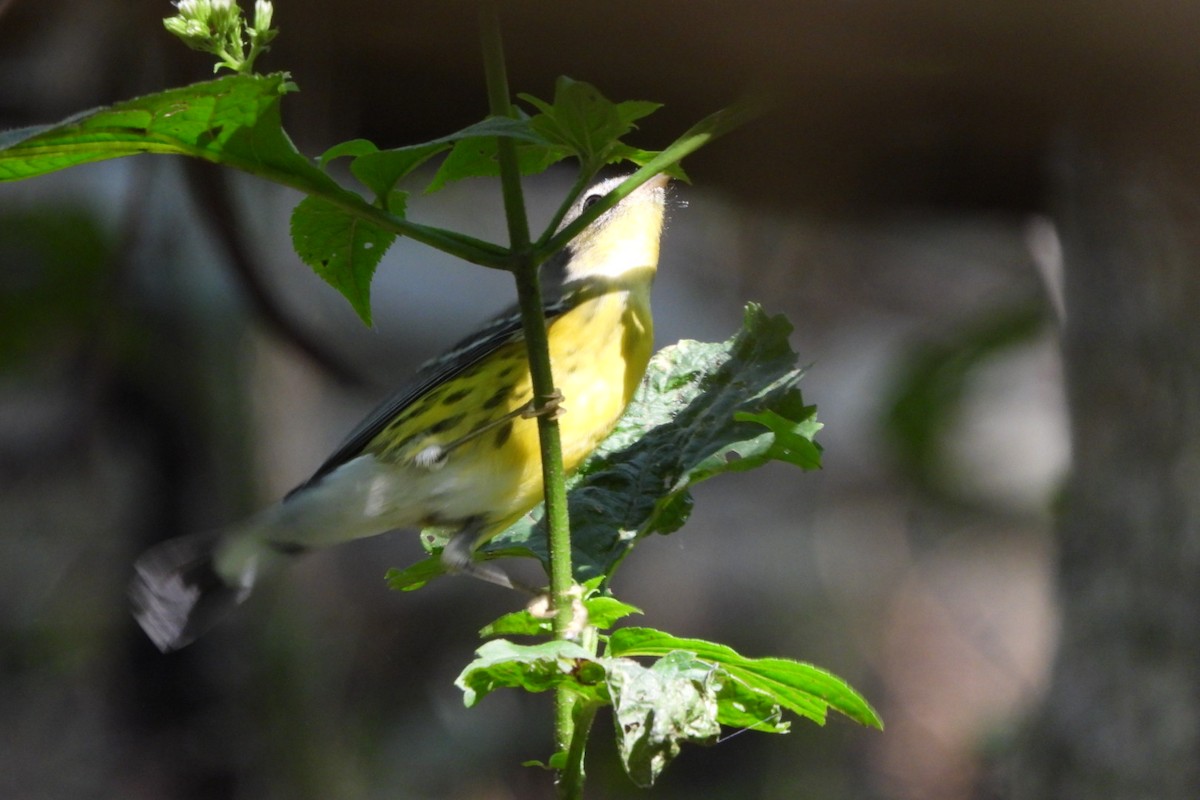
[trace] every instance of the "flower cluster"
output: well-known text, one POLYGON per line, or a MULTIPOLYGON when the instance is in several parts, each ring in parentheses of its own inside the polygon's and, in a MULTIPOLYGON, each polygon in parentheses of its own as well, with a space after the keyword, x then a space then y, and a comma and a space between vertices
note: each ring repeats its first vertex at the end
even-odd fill
POLYGON ((256 59, 268 46, 278 33, 278 29, 272 29, 273 6, 269 0, 255 0, 253 24, 246 24, 241 7, 234 0, 179 0, 174 4, 178 12, 176 16, 164 19, 164 27, 193 49, 212 54, 218 58, 214 73, 224 67, 238 73, 251 73, 256 59))

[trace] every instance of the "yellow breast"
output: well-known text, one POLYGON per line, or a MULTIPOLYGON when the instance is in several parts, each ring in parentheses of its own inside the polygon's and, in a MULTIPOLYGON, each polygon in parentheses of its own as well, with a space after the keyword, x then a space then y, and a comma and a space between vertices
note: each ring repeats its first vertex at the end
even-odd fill
MULTIPOLYGON (((559 423, 565 469, 571 473, 609 433, 633 396, 645 372, 653 347, 652 321, 645 292, 618 291, 587 300, 551 322, 548 330, 553 377, 564 398, 559 423)), ((504 527, 542 499, 541 464, 536 420, 516 420, 508 447, 496 449, 490 467, 512 479, 507 500, 497 502, 497 527, 504 527)), ((519 385, 520 395, 527 400, 531 395, 527 368, 519 385)))
MULTIPOLYGON (((392 509, 391 516, 404 524, 453 525, 477 516, 487 520, 493 532, 502 529, 541 500, 543 483, 536 418, 508 417, 528 404, 533 394, 523 340, 504 345, 480 363, 418 399, 366 448, 396 470, 394 480, 409 490, 395 492, 398 504, 414 503, 414 507, 392 509), (419 453, 450 446, 444 461, 434 466, 420 463, 419 453)), ((563 397, 559 422, 565 468, 572 472, 612 429, 640 384, 652 351, 653 335, 647 287, 596 293, 549 322, 548 333, 553 377, 563 397)))

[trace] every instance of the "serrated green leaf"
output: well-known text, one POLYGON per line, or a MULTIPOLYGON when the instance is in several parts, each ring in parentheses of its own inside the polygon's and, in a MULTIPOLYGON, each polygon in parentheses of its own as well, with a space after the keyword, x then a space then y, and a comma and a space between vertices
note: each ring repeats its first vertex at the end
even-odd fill
POLYGON ((615 152, 623 146, 619 140, 636 127, 635 122, 660 108, 661 104, 645 101, 630 101, 614 103, 606 98, 595 86, 563 76, 556 81, 554 99, 552 104, 526 93, 518 96, 541 112, 530 119, 530 127, 549 142, 563 147, 580 160, 584 174, 591 174, 606 164, 621 160, 615 152))
POLYGON ((717 698, 719 687, 711 667, 682 652, 669 653, 647 669, 633 660, 606 658, 608 692, 612 700, 618 750, 627 774, 640 787, 650 787, 678 752, 683 741, 712 745, 720 733, 717 698))
MULTIPOLYGON (((494 177, 499 175, 498 149, 496 137, 471 137, 456 142, 425 190, 427 194, 441 190, 450 183, 468 178, 481 177, 494 177)), ((570 152, 561 147, 548 145, 518 145, 516 149, 519 170, 522 175, 536 174, 545 171, 549 166, 570 156, 570 152)))
POLYGON ((499 174, 496 152, 498 138, 514 139, 517 143, 518 164, 523 174, 533 174, 542 171, 568 154, 560 148, 554 146, 533 130, 526 117, 509 118, 493 116, 448 135, 425 143, 366 155, 361 165, 356 161, 351 170, 378 193, 380 187, 390 187, 434 155, 450 150, 425 192, 432 193, 455 181, 472 177, 492 177, 499 174))
POLYGON ((451 145, 443 143, 432 143, 363 154, 352 161, 350 169, 355 177, 374 192, 377 198, 387 198, 393 191, 396 183, 438 154, 449 149, 451 145))
POLYGON ((297 151, 280 125, 279 105, 282 95, 294 89, 285 73, 264 76, 235 75, 149 95, 79 114, 56 124, 12 131, 0 136, 0 181, 23 179, 90 162, 144 153, 162 153, 192 156, 258 174, 305 191, 342 192, 338 185, 297 151))
POLYGON ((602 630, 608 629, 619 620, 631 615, 644 613, 641 609, 610 596, 599 596, 583 601, 588 613, 588 624, 602 630))
MULTIPOLYGON (((573 559, 578 580, 610 573, 638 539, 652 533, 669 533, 681 527, 691 510, 690 486, 721 473, 755 468, 778 456, 811 469, 815 444, 803 460, 791 457, 799 447, 794 437, 809 437, 819 429, 814 408, 805 404, 796 386, 802 374, 787 338, 792 328, 783 317, 769 317, 754 303, 747 308, 742 331, 724 343, 712 344, 684 341, 660 351, 651 362, 645 381, 614 431, 583 464, 569 483, 569 511, 572 522, 573 559), (776 427, 767 427, 758 417, 768 411, 776 416, 762 417, 776 427), (787 436, 786 442, 777 442, 779 430, 787 436)), ((483 547, 484 553, 524 550, 546 562, 545 535, 541 527, 541 506, 483 547)))
POLYGON ((633 123, 652 114, 663 107, 662 103, 651 101, 624 101, 617 104, 617 113, 622 124, 628 130, 634 128, 633 123))
POLYGON ((477 658, 466 667, 454 683, 464 692, 464 702, 469 708, 492 691, 501 688, 521 688, 531 692, 539 692, 565 686, 583 698, 598 699, 604 691, 603 682, 604 669, 585 648, 572 642, 555 640, 535 645, 520 645, 501 639, 486 642, 476 652, 477 658))
MULTIPOLYGON (((762 111, 760 105, 751 101, 743 101, 709 115, 691 128, 664 149, 658 152, 638 151, 638 162, 642 166, 621 185, 632 187, 663 173, 687 179, 680 165, 682 159, 717 138, 744 124, 762 111)), ((558 229, 545 244, 551 252, 564 246, 598 215, 613 206, 601 201, 569 224, 558 229)), ((615 191, 608 194, 614 203, 626 194, 615 191)), ((626 157, 626 153, 615 151, 614 160, 626 157)), ((617 148, 625 146, 620 143, 617 148)))
POLYGON ((679 650, 694 654, 696 658, 719 667, 750 688, 763 692, 779 705, 820 724, 824 724, 827 709, 831 708, 864 725, 882 729, 882 721, 864 698, 844 681, 828 672, 810 664, 779 658, 746 658, 727 646, 696 639, 680 638, 647 628, 621 628, 609 637, 607 655, 614 657, 661 656, 679 650))
POLYGON ((395 239, 395 235, 349 213, 323 198, 313 196, 304 199, 294 209, 291 220, 292 242, 297 253, 315 272, 344 296, 367 325, 371 324, 370 285, 376 267, 395 239))

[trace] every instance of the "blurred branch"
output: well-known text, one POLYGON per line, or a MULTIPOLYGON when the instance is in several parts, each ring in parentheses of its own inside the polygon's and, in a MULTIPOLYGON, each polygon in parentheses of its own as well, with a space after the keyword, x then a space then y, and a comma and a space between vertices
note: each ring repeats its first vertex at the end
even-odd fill
MULTIPOLYGON (((1200 173, 1189 141, 1172 152, 1164 137, 1145 135, 1148 130, 1191 130, 1165 124, 1158 128, 1131 126, 1117 135, 1110 130, 1068 143, 1059 160, 1055 201, 1064 250, 1066 319, 1062 336, 1075 461, 1058 525, 1061 642, 1052 684, 1022 743, 1014 789, 1014 797, 1191 799, 1200 796, 1200 702, 1195 679, 1200 670, 1200 581, 1200 502, 1196 493, 1200 447, 1200 269, 1200 173)), ((1152 123, 1178 121, 1172 110, 1152 123)))
POLYGON ((223 171, 191 159, 182 159, 186 183, 194 195, 196 205, 207 217, 215 234, 225 247, 233 271, 245 292, 255 314, 263 320, 271 330, 302 353, 307 359, 345 386, 361 386, 364 382, 361 376, 345 365, 344 360, 324 346, 295 322, 277 302, 259 271, 239 222, 227 175, 223 171))

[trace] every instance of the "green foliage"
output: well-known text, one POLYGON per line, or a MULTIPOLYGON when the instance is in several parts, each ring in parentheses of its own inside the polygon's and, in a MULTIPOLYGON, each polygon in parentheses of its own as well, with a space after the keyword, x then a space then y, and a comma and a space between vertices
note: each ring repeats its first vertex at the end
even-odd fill
POLYGON ((655 155, 627 146, 620 140, 636 128, 635 122, 661 108, 661 104, 643 101, 611 102, 593 86, 563 76, 556 82, 554 100, 550 103, 528 94, 520 94, 520 98, 537 108, 540 113, 529 120, 529 128, 542 136, 547 145, 557 148, 564 156, 573 155, 580 161, 580 171, 585 174, 593 174, 605 165, 627 161, 642 165, 655 155))
POLYGON ((384 230, 379 226, 343 211, 331 203, 319 197, 307 197, 296 206, 291 219, 293 245, 297 253, 322 278, 340 290, 366 324, 371 325, 370 296, 370 281, 379 262, 396 237, 394 233, 384 230))
MULTIPOLYGON (((581 603, 589 625, 599 629, 607 629, 626 616, 643 613, 640 609, 620 601, 610 595, 599 593, 602 578, 595 578, 580 585, 584 596, 581 603)), ((481 630, 479 635, 484 638, 519 635, 531 636, 550 635, 552 631, 551 621, 544 615, 536 615, 528 608, 502 616, 481 630)))
MULTIPOLYGON (((589 209, 569 231, 553 238, 556 220, 540 238, 535 260, 540 263, 562 247, 572 236, 647 179, 664 170, 682 176, 678 161, 737 122, 728 114, 713 115, 660 152, 639 150, 610 137, 632 131, 634 121, 653 111, 657 104, 641 102, 612 103, 590 84, 560 78, 552 104, 524 95, 540 112, 517 119, 491 117, 442 138, 422 144, 383 150, 367 140, 351 140, 328 149, 316 163, 299 153, 280 124, 280 98, 297 88, 286 73, 262 76, 241 74, 156 93, 81 114, 59 123, 0 133, 0 181, 19 180, 90 162, 144 153, 185 155, 239 169, 300 190, 310 197, 298 207, 291 224, 299 256, 346 299, 365 322, 370 323, 369 289, 376 266, 397 235, 404 235, 486 267, 509 269, 512 256, 505 248, 454 232, 409 222, 399 182, 435 156, 447 155, 425 191, 435 191, 456 180, 499 174, 495 145, 500 137, 517 141, 520 166, 527 172, 539 171, 564 158, 579 158, 587 178, 606 163, 627 159, 644 167, 604 201, 589 209), (338 158, 350 158, 349 170, 374 196, 371 201, 341 187, 326 170, 338 158)), ((575 192, 563 202, 563 211, 575 199, 575 192)))
POLYGON ((697 660, 690 653, 675 651, 656 661, 648 668, 628 659, 607 659, 607 684, 612 700, 618 752, 631 780, 641 787, 649 787, 679 752, 683 742, 714 744, 720 732, 717 697, 721 684, 718 674, 708 665, 697 660))
POLYGON ((867 702, 845 682, 829 673, 811 665, 780 658, 765 658, 753 659, 742 656, 729 647, 700 640, 678 638, 648 628, 625 628, 614 632, 609 641, 609 654, 621 657, 646 656, 663 656, 678 650, 691 652, 699 659, 718 667, 752 690, 764 693, 780 706, 819 724, 824 724, 827 710, 831 708, 864 725, 882 729, 882 722, 867 702))
MULTIPOLYGON (((678 638, 649 628, 622 628, 611 634, 602 657, 576 642, 557 640, 536 645, 520 645, 503 639, 485 643, 457 680, 467 706, 473 706, 487 694, 503 687, 537 692, 556 689, 568 692, 581 704, 613 707, 617 747, 629 778, 640 786, 651 786, 685 743, 712 744, 717 740, 722 726, 785 734, 791 726, 782 718, 784 709, 823 725, 830 708, 861 724, 881 729, 883 724, 871 706, 844 681, 812 665, 780 658, 746 658, 729 647, 697 639, 678 638), (655 659, 647 666, 633 659, 642 657, 655 659)), ((484 630, 493 633, 504 630, 525 634, 536 633, 535 627, 507 624, 508 615, 484 630)), ((560 752, 549 763, 563 764, 566 756, 560 752)), ((595 629, 600 620, 588 620, 595 629)))
MULTIPOLYGON (((742 330, 722 344, 682 342, 661 351, 653 359, 641 389, 617 427, 569 481, 573 560, 577 579, 585 579, 586 628, 577 640, 588 642, 636 609, 598 591, 639 538, 654 533, 669 533, 681 527, 691 510, 690 486, 725 472, 751 469, 778 459, 809 470, 820 466, 820 449, 813 438, 821 426, 796 387, 802 375, 787 339, 792 327, 781 317, 768 317, 758 305, 747 306, 742 330)), ((505 640, 488 641, 457 681, 469 706, 500 687, 566 691, 579 704, 613 707, 618 752, 629 777, 639 786, 651 786, 685 743, 712 744, 723 726, 778 734, 789 730, 784 710, 823 725, 830 708, 864 725, 881 728, 879 717, 865 700, 841 679, 812 665, 780 658, 750 659, 725 646, 696 639, 684 639, 647 628, 624 628, 613 632, 601 657, 585 647, 521 646, 505 640), (647 666, 634 658, 653 658, 647 666)), ((541 507, 481 548, 490 556, 531 555, 549 562, 541 507)), ((429 530, 423 538, 434 555, 408 569, 389 571, 388 580, 395 589, 415 589, 442 572, 438 554, 446 539, 429 530)), ((484 637, 549 635, 550 620, 525 610, 503 616, 481 631, 484 637)), ((547 762, 561 770, 573 762, 566 752, 559 752, 547 762)))
POLYGON ((478 651, 476 659, 467 666, 455 682, 464 691, 464 702, 469 707, 497 688, 520 688, 534 693, 565 686, 586 699, 597 699, 601 690, 597 680, 604 677, 603 669, 592 658, 588 650, 572 641, 553 640, 533 645, 520 645, 501 639, 486 642, 478 651))
POLYGON ((177 154, 200 158, 258 174, 309 193, 339 191, 336 183, 297 151, 281 128, 279 112, 280 97, 296 89, 285 73, 263 76, 232 76, 148 95, 80 114, 56 124, 14 130, 0 134, 0 181, 23 179, 90 162, 143 153, 177 154))
MULTIPOLYGON (((748 305, 741 331, 723 343, 681 342, 663 349, 651 360, 645 380, 615 430, 584 462, 568 482, 574 566, 577 580, 610 575, 638 539, 654 533, 669 534, 682 526, 692 510, 690 486, 720 474, 757 468, 772 460, 782 460, 810 470, 820 466, 820 448, 812 439, 820 428, 815 407, 805 404, 797 385, 803 373, 787 340, 792 328, 783 316, 769 317, 757 304, 748 305)), ((548 563, 543 507, 538 507, 479 550, 484 556, 531 556, 548 563)), ((422 539, 434 556, 406 570, 391 570, 387 580, 396 589, 415 589, 441 572, 440 551, 448 534, 429 530, 422 539)))
MULTIPOLYGON (((520 94, 528 110, 492 117, 436 140, 387 150, 361 138, 335 145, 314 161, 299 153, 280 124, 281 99, 296 88, 287 74, 251 75, 254 60, 274 36, 269 2, 258 0, 252 26, 230 0, 181 0, 165 26, 191 47, 211 53, 236 75, 150 95, 77 115, 61 123, 0 133, 0 181, 19 180, 90 162, 142 153, 181 154, 249 172, 305 193, 290 219, 295 251, 370 324, 370 286, 376 267, 397 236, 406 236, 483 266, 528 274, 640 185, 661 172, 684 178, 680 160, 745 121, 755 109, 740 104, 708 116, 660 151, 644 151, 622 141, 660 104, 642 101, 613 103, 591 84, 560 77, 551 102, 520 94), (579 163, 579 178, 550 223, 530 248, 509 248, 407 220, 409 194, 400 183, 437 157, 443 159, 424 191, 435 191, 454 181, 503 173, 506 202, 519 200, 517 177, 572 157, 579 163), (559 231, 565 212, 601 168, 620 161, 639 166, 622 184, 559 231), (329 172, 339 159, 348 159, 348 171, 371 195, 370 199, 342 187, 329 172)), ((877 714, 841 679, 810 665, 779 658, 749 659, 722 645, 641 628, 618 629, 606 639, 599 633, 639 610, 600 590, 639 538, 670 533, 682 527, 692 509, 690 486, 719 474, 752 469, 776 459, 810 470, 820 467, 815 408, 805 404, 797 387, 802 371, 787 341, 791 325, 750 304, 741 331, 722 344, 683 341, 656 354, 638 395, 614 431, 571 478, 569 498, 575 575, 585 585, 555 591, 560 604, 570 594, 578 624, 565 629, 565 611, 554 618, 527 610, 505 615, 483 630, 484 636, 556 636, 550 641, 526 646, 497 638, 484 644, 457 680, 468 706, 503 686, 558 693, 558 752, 551 757, 564 797, 581 793, 583 752, 594 711, 605 705, 613 707, 619 750, 628 775, 639 785, 651 786, 685 742, 712 744, 723 726, 784 733, 784 710, 821 724, 831 708, 866 726, 881 727, 877 714)), ((550 565, 541 507, 483 546, 482 556, 530 555, 550 565)), ((387 577, 395 588, 414 589, 442 573, 439 532, 426 532, 422 537, 435 556, 387 577)), ((494 35, 484 37, 493 108, 505 114, 508 96, 493 9, 494 35)), ((531 363, 548 364, 548 355, 529 336, 531 363)), ((520 296, 541 305, 534 280, 520 296)), ((556 587, 572 572, 565 566, 554 570, 556 587)))

